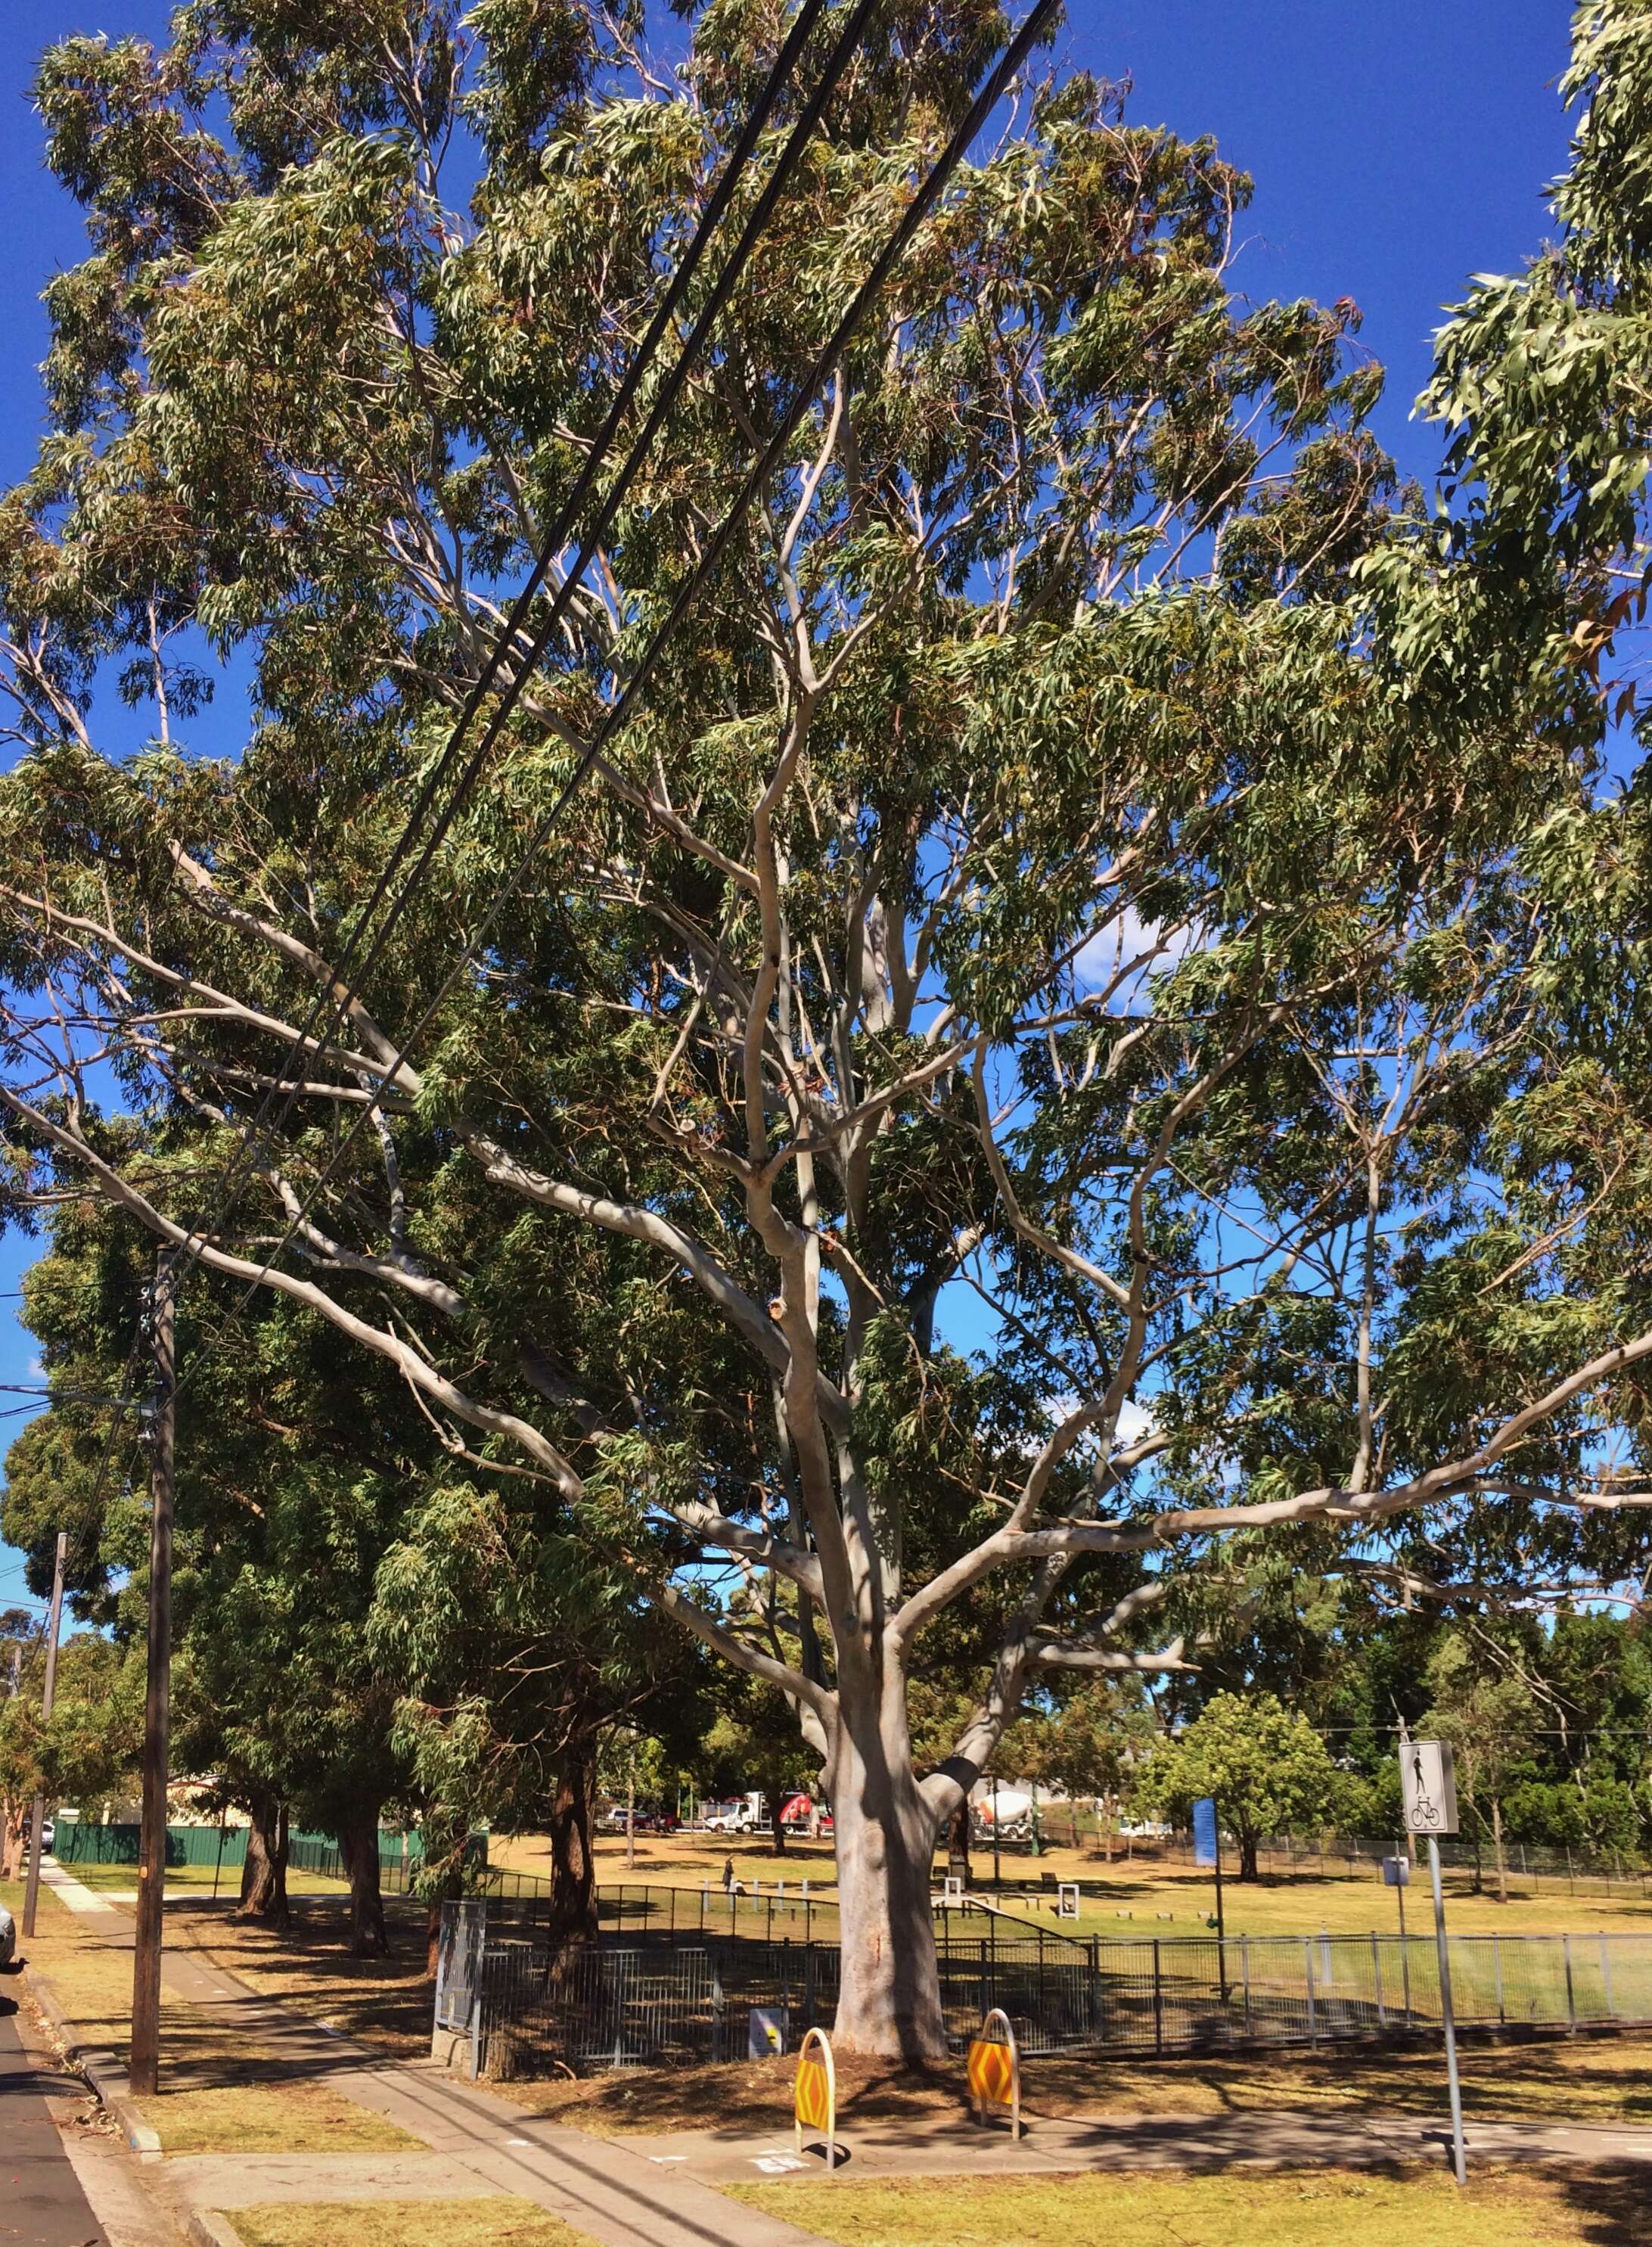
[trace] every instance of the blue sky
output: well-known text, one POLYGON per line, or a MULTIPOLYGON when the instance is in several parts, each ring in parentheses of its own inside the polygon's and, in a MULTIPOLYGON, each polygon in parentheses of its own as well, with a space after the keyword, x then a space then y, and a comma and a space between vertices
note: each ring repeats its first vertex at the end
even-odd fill
MULTIPOLYGON (((1377 431, 1406 472, 1429 482, 1437 454, 1434 434, 1408 416, 1430 368, 1429 335, 1471 273, 1515 266, 1541 241, 1548 223, 1540 190, 1563 165, 1567 131, 1553 86, 1567 60, 1567 8, 1552 0, 1072 0, 1062 58, 1134 86, 1130 114, 1191 136, 1209 133, 1258 182, 1236 283, 1249 296, 1353 297, 1366 314, 1362 342, 1391 372, 1377 431)), ((160 0, 9 0, 0 13, 0 197, 9 252, 0 266, 0 475, 9 483, 27 469, 42 427, 38 367, 47 338, 38 293, 51 271, 80 255, 76 212, 42 167, 40 133, 26 94, 36 57, 50 40, 79 30, 159 38, 170 10, 160 0)), ((14 1298, 0 1293, 0 1383, 30 1380, 31 1340, 16 1324, 14 1298)), ((19 1556, 0 1544, 0 1607, 24 1595, 19 1556)), ((15 1290, 29 1244, 0 1241, 0 1290, 15 1290)))

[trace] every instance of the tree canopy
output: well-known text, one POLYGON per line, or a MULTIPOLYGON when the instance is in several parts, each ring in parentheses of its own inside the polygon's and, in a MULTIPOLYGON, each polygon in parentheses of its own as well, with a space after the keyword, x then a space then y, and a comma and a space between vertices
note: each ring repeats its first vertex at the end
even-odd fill
MULTIPOLYGON (((1644 1202, 1644 1070, 1624 964, 1639 908, 1611 884, 1635 818, 1599 792, 1599 695, 1545 609, 1508 667, 1447 659, 1518 599, 1474 536, 1437 535, 1363 426, 1379 383, 1349 304, 1246 304, 1229 273, 1248 182, 1210 144, 1135 126, 1116 89, 1051 74, 959 168, 721 548, 724 516, 1007 31, 979 0, 893 6, 846 74, 589 570, 557 552, 521 631, 506 614, 581 468, 778 40, 768 8, 706 9, 676 80, 652 72, 629 20, 570 6, 554 38, 515 5, 339 0, 322 26, 275 0, 194 0, 167 48, 71 39, 40 72, 51 163, 87 213, 91 256, 51 287, 51 434, 0 519, 16 768, 0 787, 10 1193, 18 1212, 88 1195, 365 1360, 467 1476, 453 1501, 485 1538, 515 1492, 525 1542, 586 1564, 788 1704, 833 1801, 843 1905, 845 2042, 939 2052, 928 1856, 1036 1681, 1067 1668, 1170 1677, 1244 1634, 1286 1566, 1368 1605, 1618 1592, 1642 1557, 1633 1513, 1652 1300, 1609 1260, 1644 1202), (556 604, 550 641, 397 919, 363 945, 362 904, 490 655, 510 671, 556 604), (918 1771, 905 1684, 961 1608, 974 1659, 958 1726, 918 1771), (189 721, 231 652, 256 680, 243 754, 192 755, 189 721), (140 755, 110 753, 92 694, 113 677, 157 728, 140 755), (631 698, 642 651, 691 589, 663 660, 631 698)), ((1446 344, 1437 406, 1458 414, 1467 354, 1446 344)), ((744 211, 781 146, 777 123, 733 200, 744 211)))

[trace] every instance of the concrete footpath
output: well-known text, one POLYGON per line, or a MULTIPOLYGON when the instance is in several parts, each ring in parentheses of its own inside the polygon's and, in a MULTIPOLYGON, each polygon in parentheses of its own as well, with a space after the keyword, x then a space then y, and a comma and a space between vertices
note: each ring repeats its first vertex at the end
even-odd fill
MULTIPOLYGON (((156 2182, 187 2210, 228 2209, 285 2201, 344 2202, 515 2195, 533 2202, 604 2247, 822 2247, 816 2235, 750 2209, 618 2142, 531 2120, 485 2087, 463 2082, 427 2062, 403 2063, 387 2058, 259 1995, 233 1974, 190 1951, 163 1953, 165 1986, 221 2025, 226 2046, 252 2041, 282 2058, 290 2080, 314 2082, 396 2123, 424 2143, 427 2153, 286 2156, 146 2155, 156 2182)), ((118 1917, 130 1942, 132 1916, 53 1865, 42 1869, 68 1909, 118 1917)))

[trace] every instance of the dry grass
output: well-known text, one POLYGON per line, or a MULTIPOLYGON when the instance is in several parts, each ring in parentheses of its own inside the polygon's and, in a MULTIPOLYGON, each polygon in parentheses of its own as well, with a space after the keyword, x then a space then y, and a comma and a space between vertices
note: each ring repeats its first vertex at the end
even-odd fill
POLYGON ((388 1959, 355 1959, 346 1952, 347 1900, 338 1894, 295 1898, 291 1929, 281 1936, 256 1923, 236 1921, 227 1904, 181 1902, 169 1905, 167 1918, 168 1939, 183 1943, 239 1977, 260 1995, 293 2006, 311 2018, 399 2057, 420 2057, 429 2053, 433 1987, 426 1976, 426 1907, 404 1899, 386 1899, 386 1917, 393 1952, 388 1959))
MULTIPOLYGON (((1136 2114, 1199 2115, 1238 2112, 1367 2110, 1438 2116, 1447 2110, 1444 2062, 1438 2048, 1343 2047, 1333 2052, 1153 2062, 1091 2057, 1031 2060, 1024 2073, 1024 2107, 1031 2119, 1136 2114)), ((740 2136, 790 2127, 793 2060, 763 2060, 696 2072, 640 2070, 573 2080, 503 2082, 492 2086, 525 2110, 603 2135, 708 2128, 740 2136)), ((1652 2126, 1652 2039, 1605 2038, 1516 2045, 1464 2044, 1461 2051, 1465 2110, 1474 2119, 1563 2121, 1652 2126)), ((841 2127, 966 2117, 961 2066, 918 2076, 878 2062, 843 2058, 836 2064, 841 2127)))
POLYGON ((175 2023, 162 2035, 166 2063, 160 2094, 134 2102, 143 2120, 156 2130, 167 2155, 256 2153, 372 2153, 423 2151, 424 2141, 321 2083, 281 2080, 284 2071, 267 2052, 244 2052, 237 2063, 228 2064, 221 2052, 181 2047, 175 2023), (199 2076, 229 2080, 191 2080, 199 2076))
MULTIPOLYGON (((806 1876, 816 1901, 815 1931, 834 1940, 836 1869, 830 1841, 790 1841, 781 1856, 766 1838, 683 1833, 637 1836, 635 1869, 626 1869, 624 1836, 601 1835, 596 1843, 600 1888, 612 1893, 626 1882, 677 1888, 693 1893, 684 1909, 698 1912, 701 1888, 710 1885, 713 1911, 722 1912, 721 1868, 729 1857, 747 1889, 759 1881, 766 1897, 781 1879, 792 1900, 806 1876)), ((1187 1936, 1205 1931, 1215 1907, 1210 1873, 1152 1861, 1107 1861, 1097 1852, 1052 1847, 1035 1861, 1026 1854, 1003 1856, 1004 1880, 1040 1888, 1044 1875, 1102 1885, 1100 1899, 1087 1893, 1080 1920, 1065 1931, 1106 1936, 1187 1936)), ((1225 1885, 1225 1927, 1230 1935, 1396 1932, 1397 1901, 1372 1868, 1354 1874, 1315 1866, 1241 1884, 1230 1876, 1225 1885)), ((1476 1895, 1468 1872, 1446 1875, 1451 1925, 1457 1934, 1606 1930, 1652 1932, 1652 1897, 1621 1888, 1612 1895, 1580 1881, 1573 1894, 1563 1882, 1512 1882, 1509 1902, 1501 1904, 1490 1890, 1476 1895)), ((492 1837, 489 1855, 495 1865, 544 1878, 550 1871, 549 1842, 537 1836, 492 1837)), ((1415 1867, 1407 1907, 1410 1931, 1423 1935, 1432 1929, 1425 1871, 1415 1867)), ((1053 1895, 1025 1904, 1007 1895, 1005 1907, 1055 1928, 1053 1895)), ((991 1851, 975 1850, 973 1868, 983 1879, 991 1874, 991 1851)), ((751 1916, 742 1904, 737 1926, 743 1932, 751 1916)))
MULTIPOLYGON (((168 2153, 280 2151, 392 2151, 420 2148, 423 2142, 325 2084, 295 2078, 291 2061, 275 2047, 163 1989, 161 2021, 162 2091, 139 2106, 168 2153)), ((129 2045, 132 1983, 131 1919, 124 1914, 74 1916, 58 1907, 49 1923, 43 1910, 37 1937, 27 1946, 31 1978, 43 1981, 64 2017, 72 2049, 106 2048, 122 2059, 129 2045)))
POLYGON ((247 2247, 335 2247, 338 2239, 348 2238, 352 2247, 424 2247, 439 2239, 442 2247, 592 2247, 588 2238, 529 2202, 512 2196, 440 2201, 321 2203, 278 2203, 237 2209, 229 2220, 247 2247))
POLYGON ((1594 2172, 1562 2178, 1499 2172, 1475 2176, 1463 2191, 1442 2171, 1327 2172, 1198 2176, 1109 2173, 1048 2178, 798 2182, 727 2188, 733 2198, 852 2247, 1072 2247, 1075 2241, 1105 2239, 1109 2247, 1642 2247, 1652 2240, 1652 2203, 1643 2174, 1594 2172))

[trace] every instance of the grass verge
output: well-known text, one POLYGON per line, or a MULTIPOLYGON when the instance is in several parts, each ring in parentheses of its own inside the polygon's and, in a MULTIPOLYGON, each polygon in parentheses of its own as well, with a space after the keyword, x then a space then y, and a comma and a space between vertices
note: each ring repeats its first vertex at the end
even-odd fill
MULTIPOLYGON (((136 2102, 142 2118, 155 2128, 167 2154, 420 2150, 423 2142, 379 2115, 356 2105, 327 2082, 295 2078, 291 2062, 244 2028, 162 1989, 162 2089, 158 2096, 136 2102)), ((43 1909, 37 1936, 25 1946, 31 1977, 44 1984, 63 2015, 71 2047, 109 2049, 121 2060, 129 2046, 132 1981, 132 1922, 125 1914, 70 1915, 54 1902, 51 1917, 43 1909)))
POLYGON ((531 2203, 513 2196, 439 2201, 320 2203, 275 2203, 236 2209, 227 2218, 247 2247, 335 2247, 339 2239, 349 2239, 352 2247, 427 2247, 433 2240, 447 2247, 592 2247, 590 2239, 531 2203))
POLYGON ((1102 2174, 1044 2178, 809 2182, 727 2187, 733 2198, 850 2247, 1071 2247, 1074 2241, 1102 2238, 1116 2247, 1391 2247, 1397 2238, 1408 2247, 1573 2247, 1573 2243, 1633 2247, 1652 2241, 1652 2209, 1643 2177, 1600 2172, 1558 2177, 1498 2172, 1474 2178, 1464 2191, 1446 2174, 1409 2171, 1383 2175, 1326 2172, 1207 2176, 1102 2174))
POLYGON ((398 2057, 422 2057, 429 2052, 433 1992, 426 1975, 427 1914, 425 1905, 406 1899, 386 1899, 385 1909, 393 1956, 384 1959, 354 1959, 347 1952, 348 1903, 345 1895, 295 1896, 291 1927, 285 1935, 234 1918, 228 1905, 181 1900, 167 1907, 167 1937, 230 1971, 263 1996, 294 2007, 309 2017, 398 2057))

